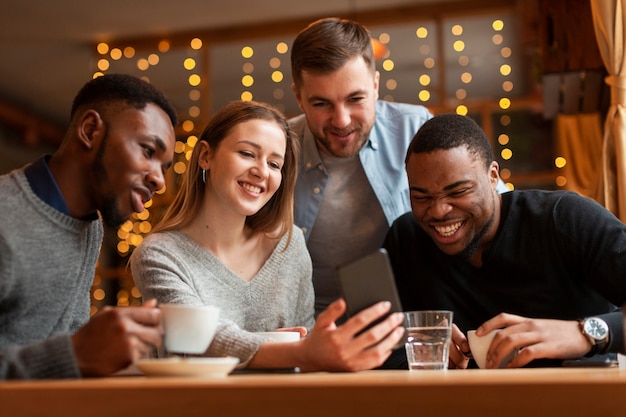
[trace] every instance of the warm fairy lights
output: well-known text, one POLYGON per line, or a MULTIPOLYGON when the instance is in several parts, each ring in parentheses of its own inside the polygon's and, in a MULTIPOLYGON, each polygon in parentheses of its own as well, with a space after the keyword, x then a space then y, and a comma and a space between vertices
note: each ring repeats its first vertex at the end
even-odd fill
MULTIPOLYGON (((484 109, 484 102, 490 102, 493 124, 490 134, 494 139, 494 152, 504 161, 511 161, 515 156, 514 147, 516 142, 511 125, 512 98, 519 95, 514 84, 517 60, 513 41, 505 30, 512 15, 496 19, 482 19, 479 27, 470 19, 461 20, 452 18, 406 25, 377 33, 375 27, 370 28, 375 38, 373 44, 384 47, 384 55, 377 59, 377 67, 381 74, 379 89, 380 99, 395 101, 400 92, 411 91, 413 102, 437 109, 474 117, 484 109), (411 79, 402 78, 403 72, 398 70, 407 54, 412 57, 411 79), (407 38, 413 46, 405 50, 393 50, 402 40, 405 45, 407 38), (477 87, 486 81, 493 89, 489 94, 477 87), (481 32, 481 38, 477 41, 476 32, 481 32), (483 103, 480 109, 476 103, 483 103)), ((210 57, 215 44, 198 37, 188 39, 186 45, 174 44, 167 39, 156 40, 153 47, 99 43, 95 46, 94 77, 110 72, 135 68, 137 75, 149 81, 154 78, 165 61, 175 54, 180 73, 167 72, 165 80, 177 79, 188 91, 188 103, 182 107, 177 103, 180 121, 175 148, 175 161, 169 174, 173 179, 167 183, 173 188, 180 182, 201 129, 214 107, 222 104, 213 102, 212 83, 222 82, 213 78, 206 62, 233 67, 232 75, 238 76, 238 85, 234 85, 229 99, 256 100, 267 101, 284 111, 284 100, 292 100, 289 52, 292 35, 267 45, 268 41, 246 42, 232 48, 237 52, 228 59, 212 61, 210 57), (262 93, 260 87, 273 86, 262 93)), ((120 256, 127 257, 152 229, 156 211, 150 200, 144 212, 134 215, 117 232, 117 249, 120 256)), ((141 296, 131 282, 128 286, 116 292, 118 305, 134 304, 141 296)), ((100 301, 106 299, 107 293, 104 277, 98 277, 94 282, 93 300, 100 301)), ((501 167, 501 176, 511 190, 513 174, 509 167, 501 167)), ((171 199, 174 190, 170 189, 155 198, 158 206, 160 197, 171 199)), ((558 170, 563 168, 567 162, 559 157, 553 161, 558 170)), ((568 181, 561 176, 554 180, 560 187, 568 181)))
POLYGON ((167 40, 162 40, 158 43, 158 47, 157 48, 159 52, 164 53, 168 52, 170 49, 171 45, 169 41, 167 40))
POLYGON ((110 55, 111 59, 115 61, 116 61, 122 58, 123 56, 123 52, 119 48, 115 48, 111 50, 110 55))
MULTIPOLYGON (((201 38, 194 38, 189 41, 188 55, 180 62, 181 74, 186 80, 186 84, 189 89, 188 98, 191 103, 186 110, 179 108, 180 130, 187 135, 184 139, 178 138, 175 147, 176 159, 172 170, 177 177, 185 172, 188 158, 197 139, 195 130, 203 112, 201 104, 202 96, 202 75, 198 63, 198 52, 204 47, 201 38)), ((132 46, 113 46, 100 42, 96 47, 98 58, 96 62, 97 71, 92 75, 96 78, 108 71, 120 71, 129 72, 128 68, 133 66, 139 71, 137 75, 148 81, 164 59, 172 50, 170 40, 160 40, 153 51, 138 50, 132 46), (122 70, 118 69, 117 65, 123 65, 122 70)), ((144 212, 134 214, 117 231, 117 253, 123 257, 128 256, 143 240, 146 234, 151 232, 153 225, 153 199, 145 204, 144 212)), ((93 307, 91 313, 95 314, 104 301, 111 302, 107 297, 116 296, 114 303, 121 306, 140 303, 141 296, 130 278, 125 275, 119 278, 122 289, 112 290, 106 285, 111 281, 99 275, 95 276, 92 292, 93 307)), ((157 199, 167 192, 165 187, 157 193, 157 199)))
MULTIPOLYGON (((559 169, 564 169, 567 164, 567 159, 561 156, 557 156, 559 157, 556 157, 554 163, 556 168, 559 169)), ((567 183, 567 178, 562 175, 558 175, 556 179, 556 185, 560 187, 564 187, 567 183)))
MULTIPOLYGON (((240 92, 240 99, 246 101, 257 99, 255 89, 260 81, 266 85, 270 83, 276 86, 271 91, 271 99, 267 98, 261 100, 269 101, 281 111, 285 110, 284 106, 281 102, 290 91, 290 87, 291 79, 286 77, 285 70, 288 70, 289 60, 288 56, 284 56, 289 52, 289 45, 283 41, 278 41, 270 50, 272 55, 269 59, 261 57, 261 53, 257 53, 256 47, 248 45, 242 47, 240 53, 244 61, 241 65, 241 77, 240 81, 242 88, 240 92), (270 72, 267 78, 257 75, 257 67, 263 71, 269 68, 270 72)), ((259 45, 258 49, 263 49, 259 45)))
MULTIPOLYGON (((463 26, 459 24, 455 24, 450 28, 450 32, 453 37, 452 48, 458 55, 456 60, 460 68, 466 67, 470 64, 470 60, 468 56, 460 53, 464 52, 466 46, 465 42, 461 37, 464 31, 463 26)), ((471 83, 473 79, 472 73, 467 70, 464 70, 459 77, 461 83, 467 85, 471 83)), ((467 87, 461 87, 456 89, 455 94, 456 99, 462 102, 467 98, 467 87)), ((455 112, 460 115, 467 115, 469 111, 468 107, 465 103, 461 103, 456 106, 455 112)))
POLYGON ((417 75, 418 82, 419 84, 417 94, 417 98, 420 103, 427 105, 432 99, 431 89, 432 87, 432 80, 430 70, 435 69, 435 60, 431 55, 433 51, 429 44, 431 40, 428 29, 425 27, 418 27, 415 31, 415 35, 418 41, 418 54, 416 58, 417 60, 422 62, 423 67, 417 75))
MULTIPOLYGON (((511 119, 509 115, 505 114, 500 117, 500 126, 496 128, 494 133, 498 134, 498 142, 502 147, 500 151, 500 155, 503 160, 508 161, 515 155, 509 146, 511 143, 511 138, 506 132, 507 128, 511 123, 511 119)), ((509 63, 504 63, 499 66, 498 71, 503 80, 501 84, 502 88, 503 96, 498 99, 498 106, 504 111, 510 109, 511 105, 511 99, 507 95, 513 92, 514 87, 513 82, 507 79, 512 73, 513 69, 509 63)), ((491 39, 495 48, 505 43, 505 39, 501 32, 505 29, 505 23, 502 19, 497 19, 492 22, 492 28, 494 32, 491 39)), ((507 46, 503 46, 500 50, 500 54, 503 59, 509 59, 512 55, 511 47, 507 46)), ((502 177, 509 189, 514 189, 513 182, 507 181, 511 176, 511 170, 505 170, 506 177, 502 177)))
MULTIPOLYGON (((254 64, 247 61, 242 65, 242 67, 244 74, 241 79, 241 84, 244 88, 240 95, 240 99, 244 101, 249 101, 253 100, 254 96, 248 89, 254 84, 254 78, 253 74, 254 70, 254 64)), ((246 46, 241 49, 241 55, 245 60, 249 60, 254 56, 254 50, 251 46, 246 46)))

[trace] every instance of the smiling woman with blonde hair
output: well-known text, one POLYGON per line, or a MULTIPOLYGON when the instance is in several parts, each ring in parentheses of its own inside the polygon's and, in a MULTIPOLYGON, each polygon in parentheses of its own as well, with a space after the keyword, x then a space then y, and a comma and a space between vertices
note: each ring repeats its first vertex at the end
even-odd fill
POLYGON ((187 226, 200 210, 206 189, 205 184, 208 172, 199 163, 200 156, 206 146, 215 150, 232 128, 241 123, 251 120, 259 120, 274 121, 283 132, 286 139, 285 159, 282 170, 282 182, 270 201, 256 213, 246 217, 246 224, 253 229, 272 233, 279 229, 279 235, 290 233, 293 222, 293 197, 297 168, 297 150, 298 142, 294 140, 293 134, 287 125, 282 115, 275 109, 263 103, 247 101, 235 101, 217 113, 202 134, 197 145, 192 154, 181 189, 178 193, 162 219, 155 227, 154 232, 187 226))
POLYGON ((365 337, 354 337, 364 326, 381 315, 386 306, 376 306, 345 328, 337 328, 333 323, 346 309, 341 300, 314 326, 312 265, 301 230, 293 226, 293 197, 297 168, 297 143, 283 116, 275 109, 265 103, 237 101, 226 106, 214 115, 194 148, 184 180, 171 206, 153 232, 131 255, 131 266, 134 279, 143 296, 157 299, 159 303, 169 303, 216 306, 220 308, 220 324, 215 337, 205 354, 209 356, 237 356, 244 366, 261 368, 282 367, 300 367, 304 370, 356 370, 378 366, 389 353, 388 339, 393 342, 396 337, 387 337, 400 322, 397 318, 389 319, 365 337), (295 343, 270 343, 255 333, 278 330, 297 330, 303 337, 312 329, 310 335, 295 343), (350 356, 368 351, 356 359, 350 356), (373 343, 385 339, 372 349, 373 343))

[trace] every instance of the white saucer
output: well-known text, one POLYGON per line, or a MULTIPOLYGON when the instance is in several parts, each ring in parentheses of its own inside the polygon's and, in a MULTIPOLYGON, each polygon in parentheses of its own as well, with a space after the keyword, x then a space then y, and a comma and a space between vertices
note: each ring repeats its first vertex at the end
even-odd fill
POLYGON ((184 376, 207 377, 226 377, 235 367, 239 363, 239 359, 234 357, 190 358, 182 358, 172 357, 174 358, 154 359, 143 359, 139 360, 135 363, 138 369, 147 375, 158 376, 184 376))

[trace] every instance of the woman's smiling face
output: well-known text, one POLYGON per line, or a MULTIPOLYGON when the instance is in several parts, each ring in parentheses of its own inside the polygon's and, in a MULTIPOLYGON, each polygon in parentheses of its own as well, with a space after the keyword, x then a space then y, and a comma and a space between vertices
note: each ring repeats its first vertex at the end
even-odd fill
POLYGON ((254 215, 272 198, 281 185, 282 179, 281 169, 284 163, 286 148, 286 138, 283 130, 276 122, 263 119, 252 119, 238 124, 232 128, 228 134, 219 144, 217 148, 208 152, 208 171, 207 180, 210 184, 207 192, 236 211, 246 216, 254 215))

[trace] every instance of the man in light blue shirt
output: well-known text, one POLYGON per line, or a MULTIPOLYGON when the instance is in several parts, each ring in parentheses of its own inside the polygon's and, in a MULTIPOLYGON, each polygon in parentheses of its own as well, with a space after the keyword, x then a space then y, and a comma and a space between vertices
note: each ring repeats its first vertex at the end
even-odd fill
POLYGON ((366 28, 352 21, 329 18, 312 23, 297 36, 292 47, 292 74, 294 81, 293 89, 303 114, 289 121, 301 141, 301 151, 299 173, 295 196, 295 222, 304 232, 313 262, 313 279, 316 295, 316 312, 320 312, 331 302, 340 296, 335 270, 337 266, 345 264, 374 251, 379 248, 392 221, 410 209, 408 187, 403 162, 409 142, 422 124, 433 116, 424 106, 393 103, 378 100, 379 73, 376 71, 370 35, 366 28))
POLYGON ((331 302, 340 296, 335 270, 337 265, 342 265, 374 251, 380 247, 391 222, 410 209, 408 190, 403 160, 408 143, 420 125, 432 116, 424 107, 375 101, 377 118, 368 138, 356 155, 348 157, 336 157, 324 154, 318 150, 312 132, 306 125, 304 115, 291 120, 292 126, 301 139, 302 146, 298 181, 295 194, 295 222, 304 232, 313 261, 313 273, 316 296, 316 312, 321 312, 331 302))
MULTIPOLYGON (((378 101, 379 73, 376 69, 370 34, 366 28, 354 21, 326 18, 314 22, 298 34, 292 46, 291 61, 294 93, 303 114, 288 121, 302 143, 298 177, 295 193, 295 223, 303 229, 313 264, 313 280, 316 296, 316 314, 341 295, 336 276, 336 268, 366 255, 381 247, 385 234, 394 220, 410 210, 408 185, 405 173, 404 160, 409 143, 417 131, 432 115, 424 106, 378 101)), ((499 190, 508 190, 501 182, 499 190)))

